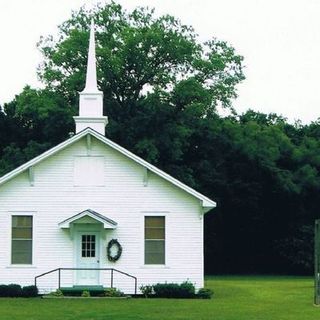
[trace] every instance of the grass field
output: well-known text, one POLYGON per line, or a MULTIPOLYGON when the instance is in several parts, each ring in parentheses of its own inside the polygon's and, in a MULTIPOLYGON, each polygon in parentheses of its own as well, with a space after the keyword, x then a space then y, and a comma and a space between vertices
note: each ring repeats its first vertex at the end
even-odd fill
POLYGON ((243 320, 315 320, 320 319, 320 308, 313 307, 313 278, 302 277, 232 276, 219 277, 214 276, 206 278, 206 286, 214 290, 216 296, 211 300, 130 299, 126 300, 68 299, 0 299, 0 320, 54 320, 59 319, 63 320, 80 319, 92 320, 157 319, 178 319, 243 320))

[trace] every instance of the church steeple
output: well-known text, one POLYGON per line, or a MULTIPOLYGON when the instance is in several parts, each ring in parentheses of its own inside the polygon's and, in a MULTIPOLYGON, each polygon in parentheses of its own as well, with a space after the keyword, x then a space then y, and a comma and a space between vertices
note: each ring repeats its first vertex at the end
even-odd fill
POLYGON ((98 92, 97 83, 96 63, 95 42, 94 27, 94 23, 92 19, 91 21, 90 34, 89 47, 88 56, 87 67, 86 80, 86 84, 84 89, 83 92, 91 93, 94 92, 98 92))
POLYGON ((105 136, 105 127, 108 121, 107 117, 103 116, 103 93, 98 90, 97 83, 96 62, 95 45, 94 24, 92 19, 91 23, 87 67, 86 80, 86 84, 84 90, 80 94, 79 112, 79 116, 74 117, 75 122, 76 126, 76 133, 77 133, 88 127, 92 128, 101 134, 105 136))

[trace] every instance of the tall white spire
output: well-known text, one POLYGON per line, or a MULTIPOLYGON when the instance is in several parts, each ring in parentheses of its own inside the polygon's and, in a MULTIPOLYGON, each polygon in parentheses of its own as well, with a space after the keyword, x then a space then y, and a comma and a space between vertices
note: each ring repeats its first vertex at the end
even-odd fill
POLYGON ((75 122, 76 126, 76 133, 77 133, 89 127, 95 130, 101 134, 105 136, 105 127, 108 121, 107 117, 103 115, 103 93, 98 90, 97 83, 96 62, 95 45, 94 24, 92 19, 91 23, 88 56, 86 79, 86 84, 84 90, 80 92, 79 111, 79 116, 74 117, 75 122))
POLYGON ((90 33, 89 47, 87 64, 86 83, 85 87, 83 91, 84 92, 91 93, 99 91, 97 87, 97 83, 96 62, 95 41, 95 37, 94 22, 92 18, 91 22, 90 33))

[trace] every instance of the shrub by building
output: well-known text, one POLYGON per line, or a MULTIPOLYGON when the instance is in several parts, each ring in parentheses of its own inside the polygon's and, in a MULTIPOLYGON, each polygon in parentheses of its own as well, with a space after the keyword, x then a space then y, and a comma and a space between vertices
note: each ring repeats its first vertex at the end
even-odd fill
POLYGON ((7 285, 0 285, 0 297, 34 297, 38 296, 38 289, 37 287, 32 285, 30 286, 21 287, 20 285, 16 284, 11 284, 7 285))

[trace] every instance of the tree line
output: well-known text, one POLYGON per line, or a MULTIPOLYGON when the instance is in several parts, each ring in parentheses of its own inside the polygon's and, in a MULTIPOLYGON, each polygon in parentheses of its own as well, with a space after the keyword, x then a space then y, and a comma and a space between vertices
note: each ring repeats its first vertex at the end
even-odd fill
POLYGON ((104 114, 110 118, 106 131, 107 137, 216 201, 219 206, 205 216, 205 273, 311 273, 313 268, 313 222, 319 216, 320 196, 320 124, 318 120, 306 125, 299 123, 291 124, 284 118, 275 114, 265 114, 251 110, 239 115, 232 107, 232 102, 236 97, 236 87, 244 78, 243 58, 227 43, 216 38, 200 43, 192 27, 184 25, 177 19, 168 15, 157 17, 152 9, 140 8, 128 12, 115 2, 105 5, 98 5, 89 11, 83 8, 73 13, 69 19, 59 26, 57 35, 42 37, 37 45, 44 58, 38 69, 38 75, 43 84, 43 89, 35 89, 27 86, 10 102, 3 105, 0 112, 0 176, 67 138, 74 129, 73 116, 78 114, 78 92, 84 88, 90 19, 94 19, 96 27, 98 85, 104 94, 104 114), (222 117, 218 111, 219 107, 227 110, 229 115, 222 117))

